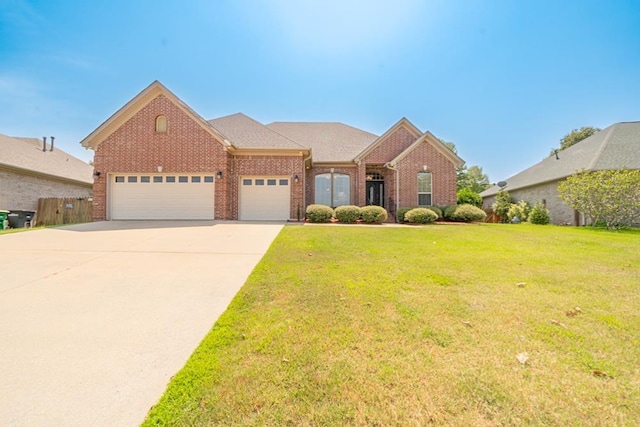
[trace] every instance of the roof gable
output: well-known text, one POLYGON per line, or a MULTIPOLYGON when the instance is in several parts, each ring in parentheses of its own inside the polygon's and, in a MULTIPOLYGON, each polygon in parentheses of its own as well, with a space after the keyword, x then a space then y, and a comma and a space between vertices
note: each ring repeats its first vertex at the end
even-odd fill
MULTIPOLYGON (((514 190, 566 178, 580 170, 598 170, 619 169, 623 167, 630 169, 640 169, 640 122, 620 122, 612 125, 568 148, 558 152, 558 159, 555 155, 548 157, 515 175, 507 179, 507 190, 514 190)), ((487 197, 495 194, 501 189, 495 185, 481 193, 481 197, 487 197)))
POLYGON ((93 181, 92 175, 94 167, 82 161, 57 148, 50 151, 51 146, 46 144, 47 151, 43 152, 43 141, 36 138, 29 138, 11 137, 0 134, 0 165, 13 169, 74 181, 85 184, 92 185, 93 181))
POLYGON ((157 80, 156 80, 138 94, 117 111, 90 134, 81 141, 81 145, 86 148, 96 150, 99 144, 103 141, 124 123, 131 118, 155 98, 162 95, 167 98, 181 110, 190 117, 207 132, 220 142, 226 145, 230 145, 225 136, 215 129, 205 120, 157 80))
POLYGON ((439 139, 430 132, 427 131, 395 158, 386 164, 393 167, 395 166, 422 143, 427 143, 431 145, 446 158, 457 168, 463 166, 465 162, 451 150, 439 139))
POLYGON ((241 113, 237 113, 232 115, 222 117, 208 121, 208 123, 227 137, 233 145, 239 148, 264 149, 283 149, 308 150, 309 148, 285 136, 249 117, 241 113))
POLYGON ((354 159, 357 162, 361 160, 386 141, 390 137, 400 128, 404 128, 411 134, 416 138, 420 137, 422 134, 422 132, 406 118, 403 117, 388 129, 384 134, 379 137, 371 144, 358 154, 354 159))

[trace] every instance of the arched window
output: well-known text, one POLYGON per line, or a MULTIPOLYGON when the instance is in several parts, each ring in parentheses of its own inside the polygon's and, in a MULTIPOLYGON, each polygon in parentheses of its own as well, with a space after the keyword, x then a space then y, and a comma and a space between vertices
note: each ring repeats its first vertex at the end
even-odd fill
POLYGON ((345 174, 337 173, 326 173, 316 175, 315 180, 315 203, 335 207, 350 204, 350 176, 345 174))
POLYGON ((429 172, 418 172, 418 179, 417 183, 418 193, 418 206, 432 206, 432 174, 429 172))
POLYGON ((167 132, 167 120, 166 116, 162 115, 156 116, 155 127, 156 132, 163 133, 167 132))

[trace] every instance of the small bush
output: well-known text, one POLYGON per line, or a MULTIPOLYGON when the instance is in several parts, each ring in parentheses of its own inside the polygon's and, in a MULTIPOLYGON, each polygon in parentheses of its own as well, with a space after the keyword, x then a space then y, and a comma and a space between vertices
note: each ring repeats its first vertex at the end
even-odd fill
POLYGON ((426 208, 415 208, 405 213, 405 218, 409 223, 424 224, 429 224, 434 222, 438 218, 436 213, 430 209, 426 208))
POLYGON ((450 220, 462 222, 483 221, 486 219, 486 213, 481 209, 475 206, 467 204, 463 204, 456 207, 450 216, 450 220))
POLYGON ((507 217, 509 222, 513 222, 514 218, 517 217, 520 222, 527 222, 531 208, 528 202, 522 200, 515 204, 511 204, 511 205, 507 213, 507 217))
POLYGON ((436 214, 438 218, 442 218, 443 217, 443 213, 442 209, 436 206, 431 206, 426 209, 428 209, 432 211, 436 214))
POLYGON ((451 205, 445 207, 443 213, 443 217, 448 220, 453 220, 453 218, 452 217, 458 205, 451 205))
POLYGON ((540 202, 537 202, 534 206, 529 214, 528 221, 532 224, 544 225, 550 223, 550 218, 548 209, 540 202))
POLYGON ((336 219, 343 223, 355 223, 360 217, 360 210, 361 210, 358 206, 350 205, 338 206, 334 211, 334 214, 336 219))
POLYGON ((416 206, 412 206, 414 207, 404 207, 397 209, 396 214, 396 222, 401 223, 405 222, 406 221, 405 214, 411 210, 416 208, 416 206))
POLYGON ((507 215, 513 201, 507 190, 502 189, 496 194, 495 201, 492 205, 493 211, 502 223, 507 223, 509 220, 507 215))
POLYGON ((333 210, 330 206, 316 204, 312 204, 307 206, 306 213, 306 217, 310 222, 315 223, 325 223, 330 221, 333 216, 333 210))
POLYGON ((387 211, 383 208, 379 206, 371 205, 372 206, 367 206, 360 208, 361 216, 362 221, 366 223, 381 223, 387 220, 387 211))
POLYGON ((466 204, 470 204, 477 207, 482 207, 482 197, 477 193, 470 188, 463 188, 457 191, 457 202, 459 205, 466 204))

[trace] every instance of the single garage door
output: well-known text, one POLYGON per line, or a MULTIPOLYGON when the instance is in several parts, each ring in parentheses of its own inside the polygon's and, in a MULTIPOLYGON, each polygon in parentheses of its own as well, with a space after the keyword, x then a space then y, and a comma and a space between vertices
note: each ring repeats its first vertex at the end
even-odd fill
POLYGON ((287 177, 242 177, 240 180, 240 190, 239 219, 244 220, 286 220, 290 219, 290 179, 287 177))
POLYGON ((116 174, 110 176, 110 219, 117 220, 161 220, 172 219, 176 220, 193 219, 210 220, 214 219, 214 176, 202 174, 116 174))

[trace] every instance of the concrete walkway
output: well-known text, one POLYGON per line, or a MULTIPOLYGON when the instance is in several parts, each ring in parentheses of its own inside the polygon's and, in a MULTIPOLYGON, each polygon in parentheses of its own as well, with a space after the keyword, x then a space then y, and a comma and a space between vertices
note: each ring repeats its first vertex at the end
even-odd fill
POLYGON ((0 235, 0 422, 1 426, 86 426, 91 425, 138 426, 164 391, 169 380, 182 366, 230 302, 281 229, 283 224, 222 222, 118 222, 113 221, 0 235))

